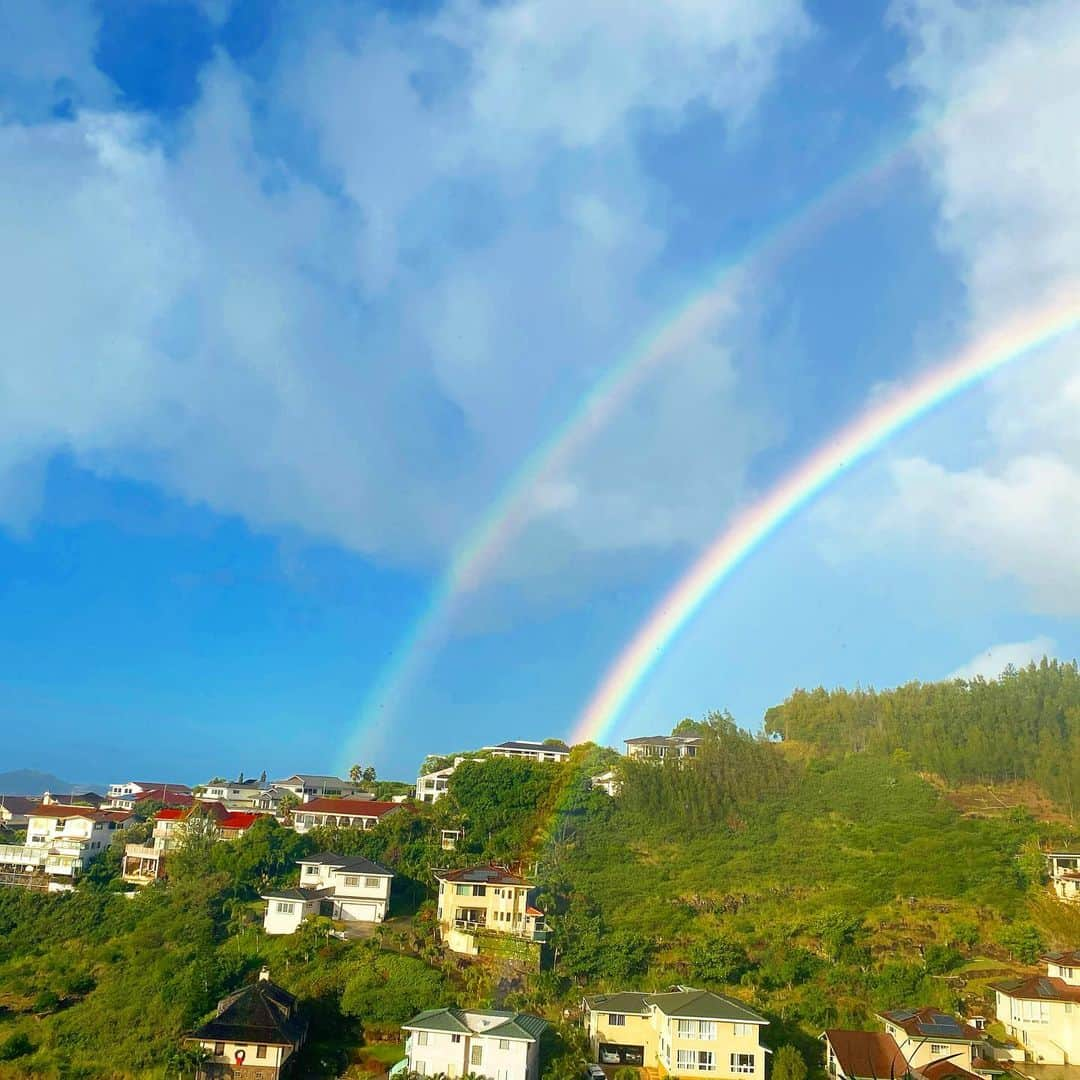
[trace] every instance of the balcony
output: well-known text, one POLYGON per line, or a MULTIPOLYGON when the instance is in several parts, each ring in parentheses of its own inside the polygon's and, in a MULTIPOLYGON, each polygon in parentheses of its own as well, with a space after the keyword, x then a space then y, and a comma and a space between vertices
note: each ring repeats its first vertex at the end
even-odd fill
POLYGON ((25 867, 44 867, 47 855, 45 848, 22 845, 0 845, 0 864, 25 867))

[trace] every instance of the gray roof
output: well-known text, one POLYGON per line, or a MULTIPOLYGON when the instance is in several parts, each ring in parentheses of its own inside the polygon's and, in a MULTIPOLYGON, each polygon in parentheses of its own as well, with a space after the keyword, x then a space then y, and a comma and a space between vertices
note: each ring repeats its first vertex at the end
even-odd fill
POLYGON ((584 999, 591 1010, 644 1015, 650 1005, 655 1005, 661 1012, 670 1017, 701 1019, 710 1019, 761 1024, 768 1024, 766 1019, 735 1000, 707 991, 684 988, 673 992, 649 994, 634 992, 623 992, 597 995, 584 999))
POLYGON ((297 860, 298 865, 309 864, 317 864, 343 870, 347 872, 354 872, 367 875, 393 877, 393 872, 361 856, 344 856, 329 852, 321 852, 297 860))
POLYGON ((569 748, 563 741, 553 741, 548 743, 531 741, 517 741, 511 740, 489 747, 484 748, 489 750, 498 749, 518 749, 528 751, 542 751, 569 754, 569 748))
POLYGON ((262 899, 289 900, 294 901, 309 902, 332 894, 333 890, 329 888, 290 887, 278 890, 270 889, 260 894, 262 899))
POLYGON ((402 1028, 455 1033, 475 1033, 494 1037, 537 1041, 548 1026, 548 1022, 534 1015, 503 1010, 444 1008, 423 1011, 405 1024, 402 1028), (502 1019, 500 1023, 479 1031, 470 1027, 464 1018, 469 1014, 502 1019))
POLYGON ((703 736, 677 735, 658 735, 656 736, 647 736, 624 739, 627 744, 666 745, 696 745, 703 741, 703 736))
POLYGON ((274 784, 283 784, 293 780, 298 780, 304 783, 319 783, 324 784, 328 782, 348 786, 357 786, 350 781, 337 776, 314 774, 301 774, 297 773, 285 778, 273 781, 274 784))

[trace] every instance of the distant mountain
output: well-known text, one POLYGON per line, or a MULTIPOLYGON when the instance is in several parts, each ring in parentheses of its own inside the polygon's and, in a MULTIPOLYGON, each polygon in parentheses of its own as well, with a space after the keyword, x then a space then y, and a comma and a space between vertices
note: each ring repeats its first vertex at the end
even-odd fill
POLYGON ((95 791, 103 795, 108 787, 99 783, 67 781, 49 773, 26 769, 0 773, 0 793, 15 795, 38 795, 47 790, 55 794, 66 794, 77 792, 95 791))

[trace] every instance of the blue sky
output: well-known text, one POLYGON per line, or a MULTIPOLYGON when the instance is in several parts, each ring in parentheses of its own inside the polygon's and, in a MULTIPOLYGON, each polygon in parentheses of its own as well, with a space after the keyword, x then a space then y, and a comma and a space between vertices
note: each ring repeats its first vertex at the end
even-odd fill
MULTIPOLYGON (((1080 18, 1067 2, 1008 3, 671 0, 661 5, 535 0, 295 4, 266 0, 15 0, 0 12, 0 280, 6 349, 0 371, 0 767, 41 767, 78 781, 141 774, 196 781, 215 773, 339 769, 358 759, 389 776, 411 776, 424 753, 568 733, 590 693, 651 608, 730 518, 873 398, 1080 278, 1075 52, 1080 18), (531 513, 441 624, 438 640, 386 702, 377 695, 453 560, 530 453, 559 430, 590 388, 762 236, 915 130, 923 134, 900 167, 852 189, 838 212, 762 272, 729 280, 720 314, 675 352, 529 496, 531 513)), ((1011 367, 897 438, 764 545, 677 639, 609 736, 613 742, 724 706, 749 728, 796 686, 896 682, 996 671, 1039 655, 1074 656, 1080 608, 1080 384, 1074 335, 1011 367)))

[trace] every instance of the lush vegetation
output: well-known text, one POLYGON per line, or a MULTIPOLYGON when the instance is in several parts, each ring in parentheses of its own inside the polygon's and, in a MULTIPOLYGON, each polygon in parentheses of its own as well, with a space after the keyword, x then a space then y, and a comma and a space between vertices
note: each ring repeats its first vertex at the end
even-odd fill
MULTIPOLYGON (((218 998, 268 964, 275 980, 299 995, 314 1027, 304 1064, 310 1075, 379 1074, 396 1058, 398 1025, 420 1007, 451 1003, 529 1008, 559 1020, 589 991, 691 983, 739 997, 769 1017, 776 1080, 802 1080, 819 1066, 815 1036, 827 1024, 869 1025, 877 1009, 909 1003, 986 1010, 985 983, 993 974, 1031 964, 1043 947, 1080 944, 1080 915, 1046 898, 1039 841, 1066 835, 1018 810, 986 818, 965 814, 920 769, 957 779, 998 775, 942 713, 910 703, 936 700, 933 687, 882 693, 797 694, 769 716, 770 729, 784 739, 754 738, 722 714, 680 725, 704 740, 695 760, 658 764, 634 762, 595 746, 576 747, 566 766, 505 759, 470 760, 455 770, 445 799, 389 816, 372 832, 321 829, 302 837, 268 819, 231 844, 196 829, 170 863, 170 880, 129 898, 120 894, 118 845, 101 859, 73 895, 51 896, 0 888, 0 1077, 157 1077, 180 1075, 179 1037, 209 1014, 218 998), (469 865, 488 860, 511 862, 537 881, 552 932, 542 971, 526 971, 507 957, 473 961, 447 954, 435 943, 432 867, 469 865), (391 917, 369 940, 339 942, 326 919, 316 919, 290 938, 268 938, 262 933, 260 891, 295 880, 295 859, 320 848, 365 855, 396 871, 391 917), (619 799, 589 788, 588 776, 615 767, 623 784, 619 799), (441 850, 441 829, 464 830, 456 851, 441 850)), ((948 684, 940 694, 999 701, 1016 749, 1064 737, 1071 705, 1076 669, 1049 664, 990 684, 948 684)), ((579 1027, 559 1022, 546 1045, 546 1080, 579 1077, 584 1051, 579 1027)), ((1060 769, 1035 777, 1059 784, 1060 769)))
POLYGON ((1080 670, 1076 664, 1044 659, 1021 670, 1009 669, 1000 679, 907 684, 892 690, 800 690, 766 714, 766 732, 834 751, 872 750, 887 753, 903 748, 917 767, 937 772, 950 779, 997 781, 1025 778, 1036 781, 1074 816, 1080 805, 1080 670))

